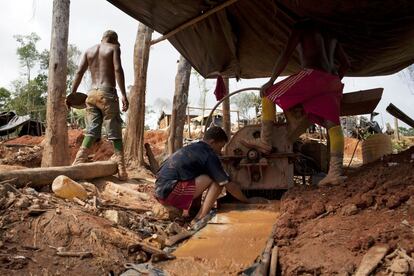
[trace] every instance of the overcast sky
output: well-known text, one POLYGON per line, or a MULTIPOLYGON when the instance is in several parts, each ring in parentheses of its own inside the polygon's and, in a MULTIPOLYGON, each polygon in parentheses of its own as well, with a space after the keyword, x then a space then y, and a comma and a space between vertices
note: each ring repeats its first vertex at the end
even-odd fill
MULTIPOLYGON (((122 52, 122 61, 125 73, 127 86, 133 83, 133 49, 138 25, 137 21, 106 1, 100 0, 71 0, 70 13, 69 42, 76 45, 82 52, 92 45, 99 43, 103 32, 108 29, 115 30, 118 34, 122 52)), ((50 48, 50 32, 53 0, 2 0, 0 7, 0 31, 2 44, 0 48, 0 87, 10 88, 10 82, 20 77, 21 71, 16 54, 17 43, 12 36, 16 34, 26 35, 35 32, 42 38, 38 45, 39 49, 50 48)), ((410 89, 407 81, 398 74, 388 76, 364 78, 344 78, 345 92, 349 92, 378 87, 384 87, 384 95, 376 110, 382 114, 377 119, 381 126, 386 122, 392 122, 392 118, 385 110, 389 103, 393 103, 410 116, 414 118, 414 92, 410 89)), ((179 54, 168 42, 164 41, 151 47, 149 66, 147 80, 147 104, 152 105, 157 98, 167 98, 172 101, 174 90, 174 82, 179 54)), ((245 87, 260 86, 267 80, 259 79, 252 80, 230 81, 230 91, 245 87)), ((189 100, 191 106, 198 106, 200 94, 196 78, 192 77, 190 84, 190 91, 189 100)), ((213 93, 215 81, 208 81, 208 86, 211 90, 207 97, 207 102, 210 107, 216 103, 213 93)), ((154 33, 153 38, 160 35, 154 33)))

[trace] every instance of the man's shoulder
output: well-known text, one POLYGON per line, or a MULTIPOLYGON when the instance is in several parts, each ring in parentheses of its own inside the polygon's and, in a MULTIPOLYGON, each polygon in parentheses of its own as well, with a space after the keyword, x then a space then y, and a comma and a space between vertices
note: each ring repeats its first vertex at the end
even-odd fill
POLYGON ((96 44, 92 46, 87 49, 86 52, 94 52, 99 48, 100 44, 96 44))
POLYGON ((190 144, 183 148, 187 148, 189 150, 203 150, 210 151, 211 147, 206 143, 205 142, 200 140, 201 141, 197 141, 190 144))

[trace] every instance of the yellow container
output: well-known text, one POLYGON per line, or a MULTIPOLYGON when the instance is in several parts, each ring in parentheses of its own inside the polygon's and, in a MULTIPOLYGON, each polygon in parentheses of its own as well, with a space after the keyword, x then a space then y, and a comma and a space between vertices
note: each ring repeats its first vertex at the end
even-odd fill
POLYGON ((363 164, 366 164, 377 160, 384 156, 392 153, 392 146, 391 139, 388 135, 382 134, 376 134, 369 136, 367 139, 362 142, 361 148, 362 150, 363 164))
POLYGON ((55 179, 52 184, 52 189, 54 193, 58 196, 62 198, 68 199, 72 199, 75 197, 84 200, 87 198, 87 193, 83 186, 69 178, 69 177, 62 175, 61 175, 56 178, 55 179))

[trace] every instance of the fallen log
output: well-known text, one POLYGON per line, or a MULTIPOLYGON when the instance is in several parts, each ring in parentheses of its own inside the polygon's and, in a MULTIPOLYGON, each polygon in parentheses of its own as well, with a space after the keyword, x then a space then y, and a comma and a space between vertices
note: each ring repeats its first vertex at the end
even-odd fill
POLYGON ((52 167, 36 168, 18 170, 6 171, 0 173, 0 182, 12 179, 15 179, 16 187, 18 188, 26 186, 36 188, 40 188, 47 185, 50 185, 57 176, 64 175, 72 179, 72 180, 89 179, 113 175, 117 172, 117 163, 110 161, 100 161, 98 162, 86 163, 73 166, 52 167))

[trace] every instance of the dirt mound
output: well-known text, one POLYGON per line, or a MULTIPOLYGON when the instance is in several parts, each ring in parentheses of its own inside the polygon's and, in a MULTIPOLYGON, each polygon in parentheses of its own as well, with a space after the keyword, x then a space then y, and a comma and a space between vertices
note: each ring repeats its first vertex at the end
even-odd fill
POLYGON ((351 159, 353 156, 353 161, 358 161, 356 162, 362 163, 362 143, 357 141, 359 140, 355 138, 344 137, 344 158, 347 159, 351 159))
MULTIPOLYGON (((101 139, 101 140, 93 145, 91 149, 91 155, 93 161, 99 161, 108 160, 113 154, 113 148, 112 144, 109 140, 105 139, 101 139)), ((79 129, 73 129, 68 131, 68 135, 69 139, 68 141, 70 150, 71 162, 75 159, 77 151, 78 151, 82 143, 84 136, 83 131, 79 129)))
POLYGON ((124 264, 129 262, 136 263, 148 261, 152 254, 146 249, 141 250, 139 246, 132 251, 130 247, 142 242, 156 246, 156 242, 152 243, 151 237, 155 234, 159 236, 168 233, 167 227, 172 223, 168 221, 159 221, 152 217, 150 211, 155 202, 152 197, 141 191, 152 190, 153 183, 143 180, 135 180, 128 183, 115 184, 116 179, 111 177, 101 179, 97 179, 95 185, 87 182, 81 183, 88 191, 88 199, 81 201, 63 200, 49 193, 39 193, 30 188, 16 190, 9 184, 0 186, 0 244, 0 275, 119 275, 124 270, 124 264), (67 256, 73 254, 79 256, 67 256))
MULTIPOLYGON (((11 165, 18 165, 28 167, 40 167, 42 156, 42 142, 44 137, 26 135, 21 137, 10 140, 0 145, 0 164, 11 165)), ((111 142, 106 139, 101 139, 99 142, 95 143, 91 149, 91 161, 98 161, 107 160, 113 155, 113 147, 111 142)), ((72 163, 76 156, 76 154, 82 143, 84 136, 83 131, 79 129, 70 129, 68 132, 68 139, 70 159, 70 163, 72 163)))
POLYGON ((38 145, 43 141, 44 137, 42 136, 35 136, 26 135, 6 141, 4 144, 13 145, 11 144, 18 145, 38 145))
MULTIPOLYGON (((320 188, 303 186, 290 189, 282 198, 281 218, 277 222, 276 242, 280 248, 280 261, 283 275, 329 275, 340 274, 349 275, 354 274, 362 258, 369 248, 375 245, 384 244, 389 247, 389 253, 397 249, 405 251, 409 256, 414 254, 414 146, 408 150, 397 155, 388 156, 374 163, 363 166, 348 175, 347 181, 342 186, 320 188)), ((387 266, 383 264, 378 267, 375 273, 386 273, 387 266)))
POLYGON ((41 163, 42 155, 42 149, 39 145, 30 146, 20 145, 11 147, 10 143, 9 146, 0 145, 0 164, 7 165, 14 165, 28 167, 40 167, 41 163))
POLYGON ((153 152, 153 153, 157 160, 158 158, 159 160, 160 156, 164 154, 166 142, 168 138, 168 131, 162 130, 149 130, 144 133, 144 141, 145 143, 149 143, 153 152))

